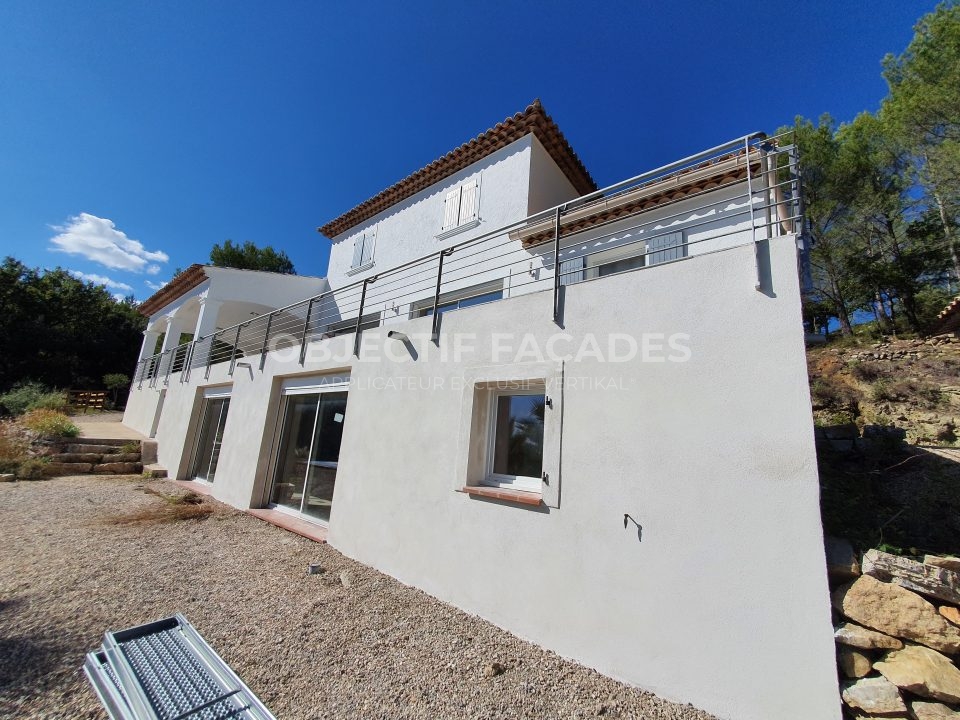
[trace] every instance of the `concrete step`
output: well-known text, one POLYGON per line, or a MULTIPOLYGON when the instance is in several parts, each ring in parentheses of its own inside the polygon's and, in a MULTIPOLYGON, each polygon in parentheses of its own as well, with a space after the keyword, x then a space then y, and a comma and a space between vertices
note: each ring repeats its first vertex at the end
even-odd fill
POLYGON ((167 470, 154 462, 154 464, 143 465, 143 474, 151 478, 167 478, 167 470))

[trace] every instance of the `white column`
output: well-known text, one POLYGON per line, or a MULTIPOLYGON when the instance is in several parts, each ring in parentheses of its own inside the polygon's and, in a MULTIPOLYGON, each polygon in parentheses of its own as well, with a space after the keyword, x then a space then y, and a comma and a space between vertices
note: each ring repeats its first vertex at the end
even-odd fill
POLYGON ((143 333, 144 337, 139 356, 139 360, 142 360, 153 355, 156 347, 157 340, 161 333, 155 329, 148 328, 143 333))
POLYGON ((181 333, 185 330, 183 320, 176 317, 176 313, 167 316, 167 328, 162 347, 160 352, 165 352, 179 345, 179 340, 181 333))
POLYGON ((216 330, 219 311, 222 303, 220 301, 207 298, 200 298, 200 309, 194 333, 194 340, 199 339, 213 334, 216 330))

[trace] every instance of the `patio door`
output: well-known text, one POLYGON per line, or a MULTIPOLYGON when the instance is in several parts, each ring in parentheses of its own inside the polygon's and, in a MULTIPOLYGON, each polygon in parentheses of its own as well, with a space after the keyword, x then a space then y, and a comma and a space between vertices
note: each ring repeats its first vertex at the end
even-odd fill
POLYGON ((333 389, 326 390, 298 388, 285 393, 281 409, 282 428, 275 465, 270 501, 273 505, 299 513, 310 518, 329 522, 347 404, 347 392, 333 389))
POLYGON ((204 397, 199 435, 194 455, 191 473, 191 478, 211 483, 215 481, 214 480, 219 459, 225 424, 230 404, 230 396, 222 391, 210 393, 204 397))

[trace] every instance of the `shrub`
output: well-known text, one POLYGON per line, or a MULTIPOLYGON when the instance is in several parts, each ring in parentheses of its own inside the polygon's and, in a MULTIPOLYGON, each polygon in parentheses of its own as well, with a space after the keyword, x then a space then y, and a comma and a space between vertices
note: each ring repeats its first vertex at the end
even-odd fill
POLYGON ((21 415, 27 411, 32 403, 38 400, 50 390, 40 383, 27 381, 16 385, 8 392, 0 396, 0 405, 9 413, 15 415, 21 415))
POLYGON ((896 399, 896 395, 893 389, 888 382, 881 380, 873 385, 870 392, 871 394, 871 399, 877 402, 891 401, 896 399))
POLYGON ((67 393, 63 391, 55 391, 57 390, 41 394, 35 401, 30 403, 27 409, 28 411, 38 409, 54 410, 60 412, 65 412, 69 407, 69 403, 67 393))
POLYGON ((878 364, 874 363, 855 362, 850 364, 850 371, 853 377, 858 380, 863 382, 872 383, 880 378, 881 372, 878 364))
POLYGON ((47 464, 45 460, 38 458, 31 458, 21 461, 17 470, 15 471, 18 479, 40 479, 44 477, 44 469, 47 464))
POLYGON ((40 409, 30 411, 24 415, 21 421, 24 426, 44 437, 74 437, 79 434, 79 428, 71 422, 65 414, 52 410, 40 409))
POLYGON ((815 408, 855 408, 859 399, 857 390, 833 378, 822 377, 815 380, 811 387, 811 393, 815 408))
POLYGON ((30 410, 37 409, 46 409, 64 411, 68 408, 68 398, 66 392, 55 390, 51 390, 42 384, 28 381, 17 385, 6 393, 0 396, 0 405, 9 413, 15 415, 21 415, 30 410))

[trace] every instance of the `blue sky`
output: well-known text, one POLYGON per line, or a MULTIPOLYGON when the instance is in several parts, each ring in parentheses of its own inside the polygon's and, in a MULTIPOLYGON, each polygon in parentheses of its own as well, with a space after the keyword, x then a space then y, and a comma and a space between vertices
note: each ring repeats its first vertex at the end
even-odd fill
POLYGON ((325 275, 329 243, 315 228, 540 98, 601 186, 755 130, 771 131, 798 115, 816 118, 827 111, 841 121, 877 107, 886 91, 879 64, 885 52, 901 53, 912 36, 912 25, 936 3, 903 0, 776 2, 490 2, 478 3, 191 2, 6 0, 0 4, 0 255, 12 255, 34 267, 64 267, 144 300, 179 267, 207 261, 211 246, 228 238, 285 249, 301 274, 325 275))

